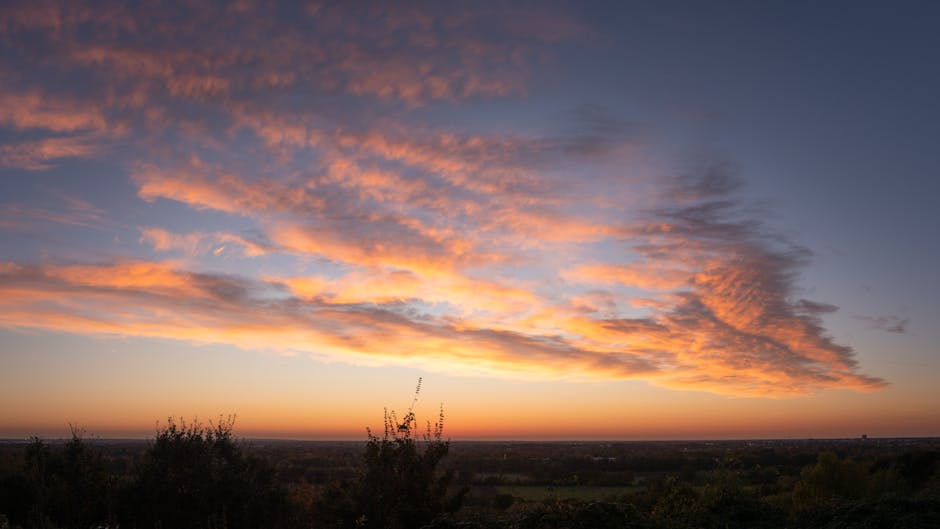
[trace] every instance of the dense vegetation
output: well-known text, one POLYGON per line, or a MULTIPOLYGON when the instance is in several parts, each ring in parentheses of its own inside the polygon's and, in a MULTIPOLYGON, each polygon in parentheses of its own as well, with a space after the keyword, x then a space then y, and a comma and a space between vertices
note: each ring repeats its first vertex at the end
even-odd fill
POLYGON ((78 430, 67 440, 0 443, 0 528, 321 528, 638 528, 661 529, 722 528, 940 528, 940 440, 892 440, 585 443, 450 443, 442 437, 443 418, 420 434, 413 412, 400 421, 388 412, 383 436, 369 432, 366 443, 269 442, 254 445, 234 438, 230 419, 207 425, 169 421, 149 443, 87 440, 78 430))

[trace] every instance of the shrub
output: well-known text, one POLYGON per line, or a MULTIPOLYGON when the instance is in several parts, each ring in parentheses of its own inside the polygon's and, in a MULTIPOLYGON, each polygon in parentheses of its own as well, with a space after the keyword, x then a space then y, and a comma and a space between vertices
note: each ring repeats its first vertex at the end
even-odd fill
POLYGON ((284 527, 290 524, 290 506, 286 489, 276 482, 273 469, 261 459, 245 455, 232 436, 233 418, 206 427, 197 422, 189 425, 168 420, 167 426, 160 430, 138 466, 134 482, 124 503, 126 526, 190 529, 284 527))
MULTIPOLYGON (((355 527, 393 529, 416 529, 431 523, 436 517, 454 512, 459 508, 466 489, 450 495, 448 490, 454 476, 453 471, 439 472, 437 467, 449 450, 449 442, 443 439, 443 407, 433 428, 429 421, 423 437, 418 434, 413 401, 411 409, 400 422, 394 412, 386 411, 384 418, 384 435, 380 438, 367 429, 368 439, 365 449, 363 469, 356 483, 336 485, 324 492, 317 510, 334 527, 355 527)), ((415 402, 420 389, 420 378, 415 393, 415 402)))

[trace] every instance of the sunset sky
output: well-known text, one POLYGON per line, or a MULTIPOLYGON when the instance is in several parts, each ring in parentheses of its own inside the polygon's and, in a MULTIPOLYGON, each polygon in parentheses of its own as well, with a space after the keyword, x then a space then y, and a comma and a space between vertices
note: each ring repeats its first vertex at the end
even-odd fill
POLYGON ((381 427, 383 408, 408 410, 418 377, 424 378, 416 415, 434 420, 442 404, 453 439, 645 439, 898 436, 940 436, 940 101, 940 8, 935 2, 451 2, 169 3, 47 2, 32 0, 0 7, 0 437, 64 436, 72 423, 99 437, 146 437, 168 416, 207 420, 235 413, 238 436, 364 440, 366 426, 381 427))

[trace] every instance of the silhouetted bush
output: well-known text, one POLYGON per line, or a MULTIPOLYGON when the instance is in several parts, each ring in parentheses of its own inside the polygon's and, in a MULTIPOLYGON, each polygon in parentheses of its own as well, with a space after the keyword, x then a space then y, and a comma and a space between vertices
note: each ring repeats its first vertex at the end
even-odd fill
MULTIPOLYGON (((438 465, 449 451, 449 442, 443 439, 443 408, 433 429, 429 421, 422 440, 418 438, 416 417, 411 410, 400 423, 394 412, 386 411, 384 421, 384 436, 378 437, 369 430, 361 474, 356 482, 336 485, 326 491, 315 509, 327 526, 348 528, 357 527, 383 529, 417 529, 429 524, 437 517, 455 512, 459 508, 466 488, 451 495, 448 490, 454 476, 453 471, 439 472, 438 465)), ((415 398, 420 390, 420 378, 415 398)))
POLYGON ((158 431, 154 441, 139 463, 134 481, 125 496, 123 518, 126 526, 184 529, 246 529, 290 526, 293 522, 286 488, 275 480, 273 469, 261 459, 245 455, 232 436, 232 420, 220 421, 218 425, 206 427, 198 423, 177 425, 171 418, 166 427, 158 431))

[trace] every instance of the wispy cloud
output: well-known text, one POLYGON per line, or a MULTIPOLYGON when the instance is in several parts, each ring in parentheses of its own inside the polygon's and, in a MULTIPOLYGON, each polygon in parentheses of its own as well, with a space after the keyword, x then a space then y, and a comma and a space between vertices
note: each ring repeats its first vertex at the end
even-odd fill
POLYGON ((117 3, 86 5, 80 2, 24 2, 7 7, 0 28, 5 39, 15 39, 26 33, 51 45, 20 52, 43 58, 92 66, 112 81, 173 97, 191 98, 236 97, 247 89, 281 89, 305 85, 327 92, 332 91, 420 105, 432 100, 454 100, 480 96, 501 96, 525 91, 526 70, 547 44, 586 35, 587 29, 575 19, 547 6, 531 9, 468 5, 459 10, 433 4, 389 6, 378 1, 349 5, 319 4, 310 8, 290 3, 280 5, 245 3, 229 8, 207 4, 186 7, 167 5, 158 9, 117 3), (538 18, 542 26, 532 26, 532 19, 538 18), (147 48, 135 44, 148 41, 147 48))
MULTIPOLYGON (((699 179, 683 177, 662 196, 662 204, 630 224, 607 226, 620 242, 622 261, 594 264, 584 262, 558 271, 568 281, 547 287, 530 275, 536 270, 500 261, 480 264, 430 238, 411 238, 388 218, 352 215, 333 235, 328 224, 307 230, 308 218, 316 216, 329 201, 315 188, 266 182, 267 194, 237 178, 203 180, 176 198, 198 208, 208 207, 257 218, 279 251, 326 258, 342 263, 341 274, 249 278, 188 272, 170 263, 134 261, 114 264, 25 267, 7 264, 2 288, 8 303, 4 325, 157 336, 305 353, 354 362, 415 364, 437 369, 557 377, 643 378, 659 385, 737 395, 770 396, 805 394, 824 388, 877 389, 885 382, 858 373, 852 350, 833 341, 826 333, 820 316, 837 308, 797 297, 796 277, 810 253, 771 233, 734 198, 734 178, 720 169, 708 168, 699 179), (130 307, 116 314, 108 306, 130 307), (381 225, 381 235, 367 235, 381 225)), ((228 235, 196 233, 179 235, 154 227, 143 231, 142 240, 157 249, 191 254, 208 253, 228 235)), ((143 192, 153 180, 139 180, 143 192)))
POLYGON ((894 316, 895 315, 874 317, 854 315, 854 317, 867 323, 869 328, 886 332, 898 334, 905 334, 908 332, 907 327, 910 320, 908 317, 894 316))
POLYGON ((81 333, 171 337, 202 343, 233 343, 263 350, 302 351, 326 358, 365 363, 404 363, 457 371, 512 372, 537 376, 562 374, 573 369, 587 373, 602 371, 633 375, 654 370, 643 358, 625 355, 621 358, 581 349, 560 338, 530 336, 514 332, 480 328, 431 318, 416 317, 396 305, 322 303, 313 298, 284 297, 278 284, 228 276, 182 272, 163 264, 137 261, 102 265, 51 265, 32 267, 7 263, 0 267, 0 289, 3 293, 0 321, 4 326, 52 329, 81 333), (122 306, 120 312, 108 308, 122 306))
POLYGON ((95 131, 100 132, 108 129, 107 119, 97 106, 89 106, 74 96, 34 91, 15 93, 4 91, 0 96, 0 123, 16 129, 41 129, 57 132, 95 131))
POLYGON ((0 146, 0 168, 17 168, 31 170, 42 170, 52 168, 57 161, 65 158, 82 157, 89 157, 96 154, 100 151, 100 147, 89 138, 81 137, 59 137, 38 140, 10 143, 0 146))
MULTIPOLYGON (((111 153, 108 160, 127 176, 142 215, 128 225, 139 226, 139 243, 117 262, 89 263, 47 253, 40 264, 0 264, 0 326, 157 337, 312 355, 338 361, 375 364, 404 363, 451 371, 550 377, 639 378, 661 386, 754 396, 802 395, 829 388, 878 389, 886 382, 860 373, 851 348, 835 342, 825 330, 824 316, 838 308, 800 296, 799 272, 812 254, 774 233, 738 194, 741 184, 730 164, 712 164, 666 180, 645 174, 643 129, 597 107, 583 107, 539 131, 500 127, 500 132, 421 122, 422 112, 497 98, 525 98, 538 65, 547 63, 558 41, 589 41, 592 32, 562 11, 486 5, 455 9, 341 3, 312 7, 259 4, 169 6, 16 2, 0 17, 0 38, 12 62, 0 63, 0 132, 13 139, 0 148, 1 168, 53 171, 61 160, 111 153), (178 218, 157 218, 169 206, 178 218), (122 148, 104 151, 118 137, 122 148), (25 36, 42 45, 19 45, 25 36), (184 227, 207 218, 213 224, 184 227)), ((95 228, 110 214, 74 198, 59 212, 25 203, 5 203, 0 223, 4 230, 21 230, 44 222, 95 228)), ((884 320, 883 329, 903 331, 906 321, 884 320)))
POLYGON ((246 257, 255 257, 268 254, 277 250, 269 242, 224 232, 206 233, 202 232, 178 233, 173 233, 161 228, 154 227, 140 228, 141 235, 140 242, 149 245, 155 250, 163 252, 177 252, 192 257, 210 254, 218 256, 222 256, 235 252, 246 257))
POLYGON ((110 225, 111 221, 107 217, 107 212, 100 208, 77 196, 72 196, 58 192, 52 192, 56 199, 56 207, 43 207, 13 203, 4 203, 0 205, 0 228, 10 231, 25 231, 30 232, 56 225, 67 226, 100 230, 110 225))

